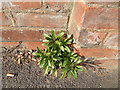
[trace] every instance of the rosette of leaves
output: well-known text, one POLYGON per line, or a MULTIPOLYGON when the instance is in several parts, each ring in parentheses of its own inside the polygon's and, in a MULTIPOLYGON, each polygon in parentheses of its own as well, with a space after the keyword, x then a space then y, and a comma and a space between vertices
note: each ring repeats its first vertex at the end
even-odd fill
POLYGON ((40 60, 39 64, 40 68, 41 68, 45 69, 45 73, 43 74, 51 74, 49 75, 53 74, 57 77, 58 70, 62 71, 61 72, 61 76, 60 78, 70 77, 69 78, 72 76, 73 78, 77 78, 78 74, 78 71, 82 71, 82 72, 84 71, 80 65, 83 61, 80 56, 79 56, 73 52, 72 52, 68 46, 70 44, 72 44, 73 40, 71 37, 70 39, 71 35, 67 35, 67 37, 63 39, 65 33, 61 31, 60 33, 56 35, 54 31, 53 31, 49 34, 44 34, 45 38, 44 42, 46 42, 42 45, 46 46, 46 49, 43 51, 42 52, 38 46, 37 48, 37 52, 33 54, 35 58, 40 58, 40 60))

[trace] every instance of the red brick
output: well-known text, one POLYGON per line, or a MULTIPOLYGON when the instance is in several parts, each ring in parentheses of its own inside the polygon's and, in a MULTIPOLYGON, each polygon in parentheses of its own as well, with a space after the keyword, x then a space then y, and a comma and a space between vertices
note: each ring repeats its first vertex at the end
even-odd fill
POLYGON ((75 20, 76 24, 80 26, 82 25, 83 16, 87 7, 87 4, 86 6, 84 2, 74 2, 74 5, 73 10, 71 16, 70 22, 72 22, 72 20, 75 20))
POLYGON ((108 33, 102 32, 94 32, 85 30, 81 30, 80 33, 78 32, 80 34, 78 40, 81 44, 82 45, 86 45, 84 46, 89 45, 99 45, 101 42, 101 45, 103 41, 107 34, 108 33))
MULTIPOLYGON (((36 31, 32 30, 4 30, 6 31, 2 31, 2 40, 7 41, 15 41, 28 40, 38 40, 43 39, 43 31, 34 30, 36 31)), ((1 31, 0 30, 0 32, 1 32, 1 31)))
POLYGON ((43 42, 23 42, 24 45, 29 49, 36 49, 38 46, 40 49, 44 49, 45 47, 46 46, 42 46, 43 42))
POLYGON ((0 26, 11 26, 12 24, 10 18, 4 13, 0 13, 0 18, 1 22, 0 20, 0 26))
POLYGON ((118 60, 116 59, 109 59, 105 60, 97 60, 97 62, 101 63, 101 66, 106 68, 107 69, 118 69, 118 60), (112 66, 112 67, 111 68, 111 66, 112 66))
POLYGON ((114 49, 102 48, 79 48, 79 50, 78 48, 79 52, 75 51, 78 53, 79 53, 79 55, 87 57, 91 57, 100 58, 112 58, 116 57, 117 59, 118 55, 118 50, 114 49))
POLYGON ((54 0, 51 1, 53 2, 49 1, 51 2, 43 2, 45 3, 44 6, 45 7, 46 6, 51 9, 57 12, 62 12, 62 13, 67 11, 68 9, 68 4, 67 0, 66 0, 62 2, 54 2, 54 0))
POLYGON ((1 47, 2 46, 7 46, 5 47, 11 46, 15 46, 19 44, 19 42, 0 42, 1 47))
POLYGON ((86 28, 101 29, 118 29, 118 9, 116 8, 103 8, 89 7, 85 12, 84 19, 83 20, 82 27, 86 28))
POLYGON ((116 6, 117 7, 119 3, 120 2, 86 2, 88 5, 89 3, 92 8, 92 5, 96 4, 97 6, 102 5, 103 7, 108 6, 114 6, 115 7, 116 6))
MULTIPOLYGON (((28 49, 36 49, 36 47, 40 47, 38 48, 44 49, 45 47, 46 46, 42 46, 42 43, 44 42, 24 42, 21 44, 25 45, 28 49)), ((19 42, 0 42, 0 45, 4 46, 9 47, 15 46, 19 44, 19 42)))
POLYGON ((77 33, 78 29, 77 25, 74 20, 70 22, 68 26, 69 32, 69 33, 74 34, 75 34, 76 31, 77 33))
POLYGON ((6 2, 8 3, 4 2, 2 3, 3 5, 3 9, 10 9, 11 8, 13 10, 24 10, 35 9, 39 9, 41 6, 40 0, 39 2, 8 2, 10 3, 6 2))
POLYGON ((54 27, 63 28, 61 27, 66 27, 67 23, 67 17, 66 16, 58 15, 51 15, 43 14, 45 15, 41 14, 37 14, 29 13, 22 14, 24 13, 19 13, 18 15, 17 13, 15 17, 16 19, 17 26, 35 26, 39 27, 37 26, 42 27, 49 27, 49 28, 54 27))
POLYGON ((53 2, 53 0, 48 2, 43 2, 47 5, 50 5, 48 6, 52 8, 57 7, 64 7, 64 5, 66 5, 68 3, 67 0, 63 2, 53 2))
MULTIPOLYGON (((33 40, 31 41, 35 40, 34 41, 36 40, 37 41, 41 39, 42 41, 44 38, 43 34, 45 33, 49 34, 47 33, 50 33, 50 31, 40 30, 21 30, 17 29, 19 30, 15 30, 9 29, 11 30, 4 30, 0 31, 0 32, 2 36, 1 36, 3 41, 26 41, 30 40, 28 41, 33 40)), ((60 31, 55 31, 57 33, 60 31)))
POLYGON ((108 33, 108 34, 105 40, 103 45, 107 47, 111 47, 109 48, 116 47, 117 49, 118 45, 118 33, 108 33))

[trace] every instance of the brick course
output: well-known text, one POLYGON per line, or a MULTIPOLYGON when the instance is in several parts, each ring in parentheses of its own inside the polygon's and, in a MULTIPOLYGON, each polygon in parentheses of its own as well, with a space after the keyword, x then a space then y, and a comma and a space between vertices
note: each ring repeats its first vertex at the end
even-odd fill
POLYGON ((62 15, 55 15, 43 14, 29 13, 24 13, 26 14, 22 13, 17 13, 15 17, 16 21, 16 26, 29 26, 42 27, 46 27, 51 28, 52 27, 57 28, 55 27, 60 28, 66 27, 67 23, 67 17, 62 15))

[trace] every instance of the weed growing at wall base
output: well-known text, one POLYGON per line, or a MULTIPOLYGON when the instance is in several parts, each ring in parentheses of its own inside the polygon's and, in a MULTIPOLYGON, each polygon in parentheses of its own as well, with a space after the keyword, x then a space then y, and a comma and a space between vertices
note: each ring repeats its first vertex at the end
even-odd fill
POLYGON ((73 38, 71 38, 71 35, 67 35, 65 38, 64 35, 65 33, 61 31, 57 36, 54 31, 50 31, 52 32, 49 34, 44 34, 46 40, 43 41, 46 42, 42 45, 46 46, 46 49, 43 51, 39 49, 41 48, 37 47, 37 52, 33 54, 35 58, 39 58, 40 59, 39 64, 40 68, 42 68, 46 71, 44 72, 45 76, 47 74, 51 74, 49 75, 54 74, 57 78, 58 74, 57 75, 58 71, 58 70, 62 71, 60 72, 61 74, 60 78, 64 78, 66 77, 70 78, 72 76, 73 78, 77 78, 78 74, 78 71, 82 71, 82 72, 84 71, 80 65, 83 61, 80 56, 79 56, 73 52, 72 51, 68 45, 72 44, 73 40, 73 38))

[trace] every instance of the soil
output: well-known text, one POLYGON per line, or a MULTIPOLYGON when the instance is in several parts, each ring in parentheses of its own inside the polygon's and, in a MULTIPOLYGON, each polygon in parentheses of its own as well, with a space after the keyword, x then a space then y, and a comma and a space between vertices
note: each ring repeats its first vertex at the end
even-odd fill
POLYGON ((76 79, 71 78, 69 79, 67 78, 63 79, 59 79, 59 77, 45 76, 43 74, 43 70, 38 67, 37 61, 34 60, 32 55, 30 54, 33 52, 35 52, 35 50, 29 50, 25 48, 25 47, 21 45, 20 47, 19 45, 15 47, 2 47, 2 52, 1 52, 3 57, 2 64, 2 80, 3 88, 117 88, 118 86, 118 75, 117 70, 112 69, 111 72, 106 73, 104 74, 102 70, 102 75, 100 72, 96 71, 94 72, 90 70, 87 71, 89 72, 78 72, 78 78, 76 79), (10 77, 5 76, 9 73, 13 73, 15 76, 10 78, 10 77))

